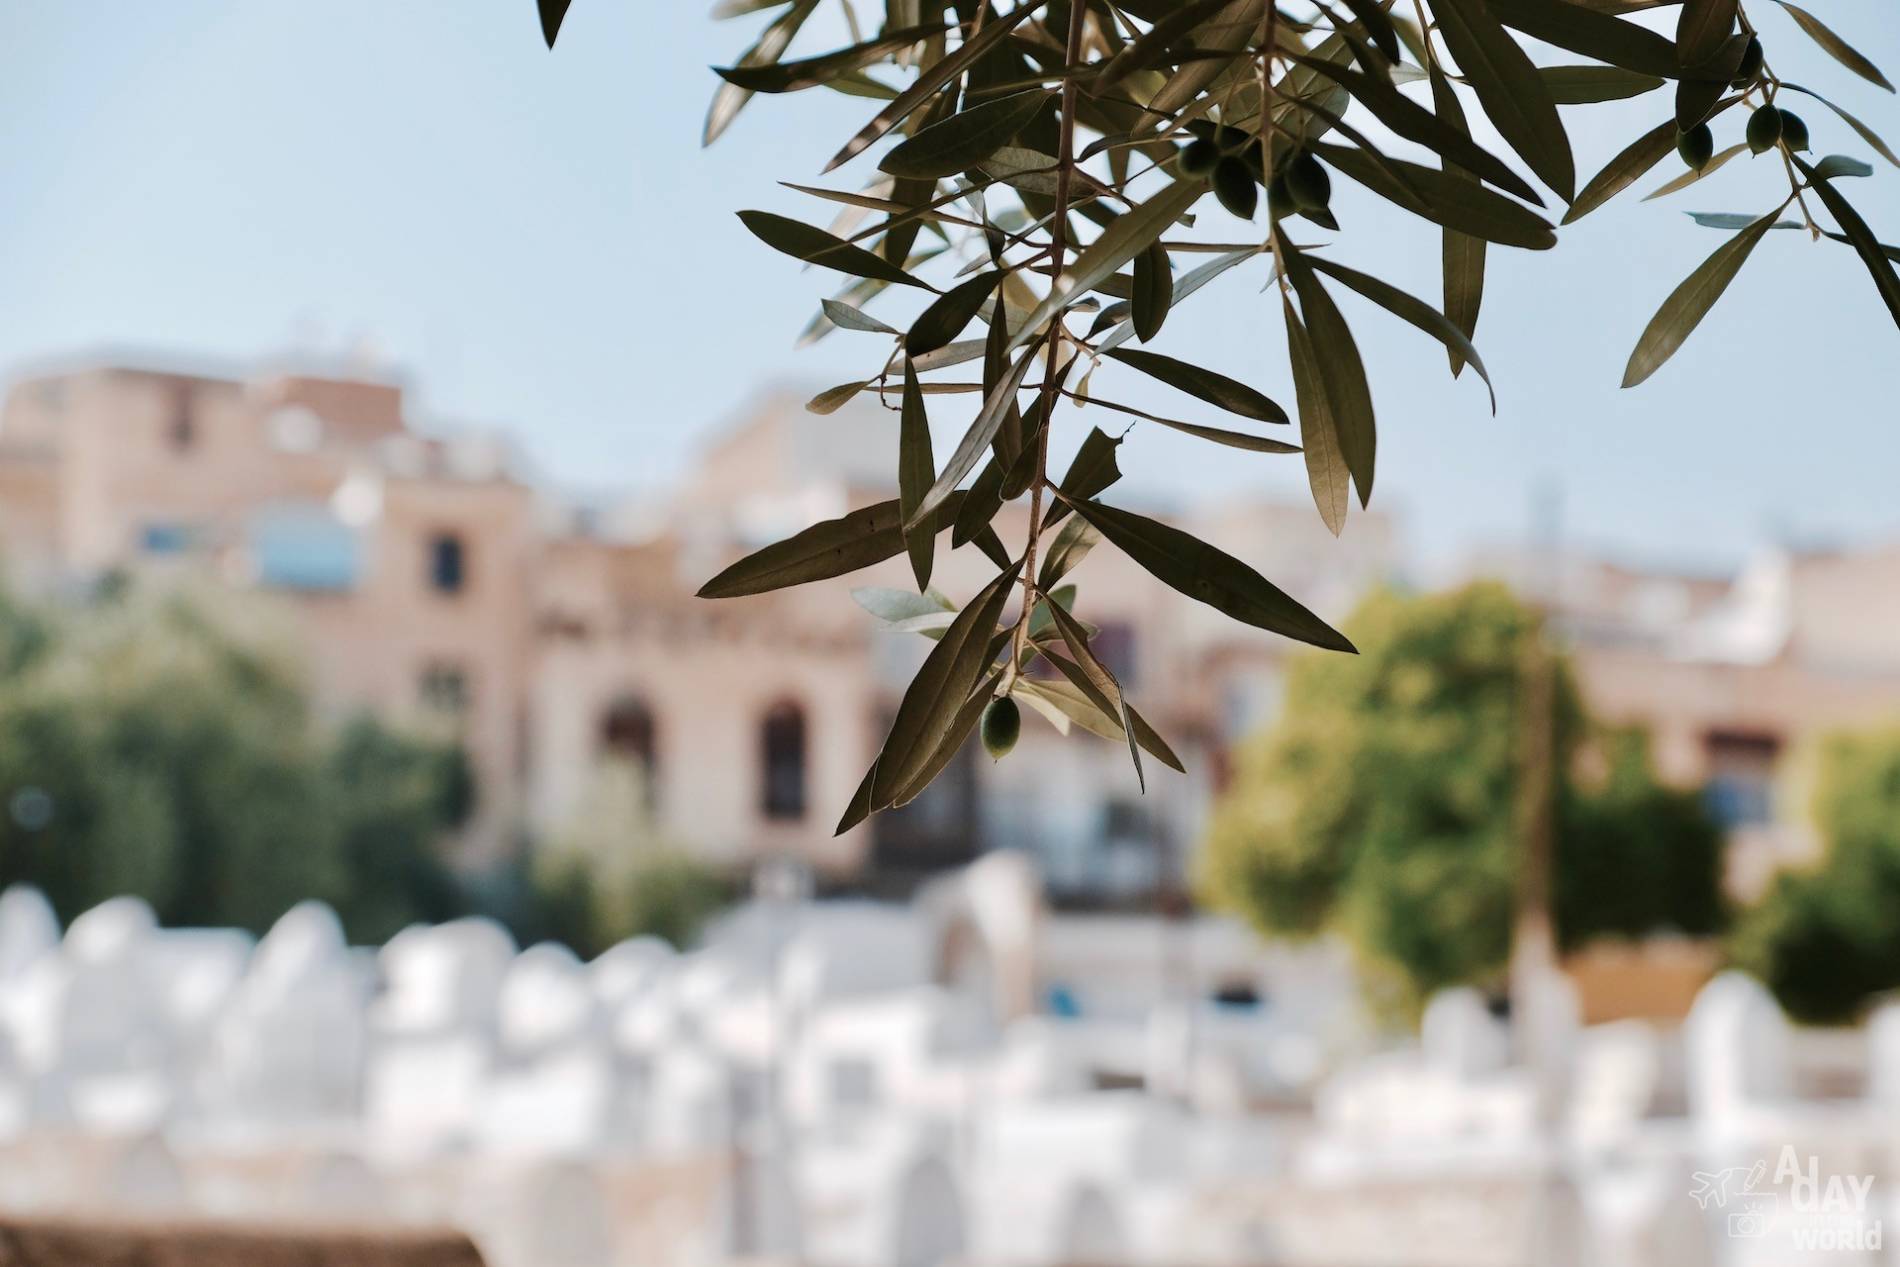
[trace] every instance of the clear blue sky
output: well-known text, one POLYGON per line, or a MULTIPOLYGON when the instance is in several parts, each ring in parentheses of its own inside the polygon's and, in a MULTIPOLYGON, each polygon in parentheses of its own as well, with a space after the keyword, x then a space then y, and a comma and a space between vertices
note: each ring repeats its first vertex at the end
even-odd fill
MULTIPOLYGON (((773 180, 811 181, 864 106, 820 92, 756 103, 717 147, 696 142, 714 62, 731 60, 758 22, 711 23, 700 0, 576 0, 557 52, 543 49, 530 0, 171 0, 144 4, 77 1, 0 6, 0 370, 107 344, 237 359, 268 355, 317 330, 335 344, 362 335, 409 373, 427 415, 506 426, 553 479, 583 484, 662 480, 761 383, 788 380, 819 387, 856 376, 879 354, 863 337, 840 333, 810 351, 790 346, 827 284, 754 243, 729 213, 738 207, 811 208, 773 180)), ((1497 378, 1502 412, 1492 419, 1473 379, 1451 384, 1439 348, 1349 297, 1346 307, 1373 368, 1381 425, 1379 504, 1400 510, 1417 547, 1431 557, 1523 536, 1531 487, 1561 477, 1569 535, 1640 557, 1727 563, 1771 534, 1860 539, 1900 535, 1900 338, 1850 251, 1791 232, 1771 234, 1722 304, 1673 362, 1639 390, 1617 389, 1627 352, 1661 298, 1720 240, 1680 210, 1756 210, 1778 197, 1779 171, 1740 160, 1692 193, 1659 203, 1620 202, 1565 231, 1555 253, 1497 249, 1477 342, 1497 378)), ((1164 331, 1157 349, 1202 356, 1291 403, 1282 339, 1258 269, 1232 273, 1164 331)), ((1304 496, 1298 459, 1255 458, 1161 433, 1136 436, 1124 458, 1147 495, 1173 498, 1254 487, 1304 496)), ((1347 196, 1345 258, 1435 299, 1436 233, 1347 196)), ((1759 14, 1780 71, 1830 93, 1900 145, 1900 102, 1826 62, 1777 10, 1759 14)), ((1665 93, 1637 103, 1566 111, 1584 176, 1669 109, 1665 93)), ((1900 27, 1887 0, 1816 0, 1815 10, 1900 76, 1900 27)), ((1900 170, 1847 186, 1885 240, 1900 240, 1900 170)), ((1873 155, 1820 105, 1808 102, 1817 151, 1873 155)), ((1729 118, 1717 146, 1739 139, 1740 118, 1729 118)), ((1135 403, 1180 405, 1131 387, 1135 403)))

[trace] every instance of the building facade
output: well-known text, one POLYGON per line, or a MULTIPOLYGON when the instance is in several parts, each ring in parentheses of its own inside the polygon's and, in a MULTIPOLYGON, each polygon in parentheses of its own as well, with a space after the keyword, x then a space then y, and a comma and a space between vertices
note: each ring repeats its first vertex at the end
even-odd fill
MULTIPOLYGON (((286 606, 302 641, 319 705, 338 716, 356 708, 460 733, 475 760, 482 796, 463 854, 476 867, 598 813, 604 773, 635 771, 638 803, 619 806, 629 837, 657 838, 737 869, 766 858, 796 858, 834 882, 904 891, 923 876, 999 847, 1035 854, 1054 897, 1083 905, 1139 905, 1178 887, 1234 743, 1273 718, 1292 645, 1182 599, 1111 548, 1095 549, 1074 573, 1097 649, 1189 769, 1184 776, 1148 761, 1143 794, 1120 746, 1028 718, 1018 751, 993 764, 972 744, 916 802, 835 836, 832 828, 883 738, 904 687, 931 644, 914 635, 886 633, 847 597, 856 586, 912 588, 902 558, 831 582, 737 600, 698 600, 699 584, 743 554, 814 523, 894 496, 896 414, 867 398, 825 417, 804 412, 797 397, 769 394, 712 444, 672 491, 603 513, 576 513, 533 485, 493 438, 417 430, 399 382, 366 373, 182 372, 117 358, 19 378, 0 409, 0 548, 14 582, 45 589, 84 583, 116 569, 206 572, 286 606)), ((1782 790, 1793 753, 1823 731, 1900 715, 1900 546, 1856 553, 1773 555, 1731 580, 1565 562, 1553 599, 1588 698, 1600 716, 1649 726, 1666 776, 1707 788, 1712 805, 1737 834, 1737 888, 1811 847, 1799 827, 1802 806, 1782 790)), ((1367 513, 1335 541, 1309 507, 1254 499, 1170 516, 1249 563, 1328 620, 1339 621, 1370 586, 1393 579, 1399 564, 1390 520, 1367 513)), ((941 545, 933 583, 952 600, 966 600, 994 571, 978 552, 941 545)), ((1019 505, 996 520, 1006 543, 1023 539, 1019 505)), ((1506 559, 1480 570, 1522 580, 1539 574, 1506 559)))

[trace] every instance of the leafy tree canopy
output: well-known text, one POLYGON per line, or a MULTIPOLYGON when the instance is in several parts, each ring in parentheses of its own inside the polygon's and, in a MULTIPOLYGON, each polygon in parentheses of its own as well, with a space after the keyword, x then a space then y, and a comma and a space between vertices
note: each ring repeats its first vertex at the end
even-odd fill
POLYGON ((460 913, 456 886, 436 850, 442 835, 465 818, 473 795, 468 766, 459 748, 398 734, 364 718, 333 734, 311 717, 298 668, 267 639, 241 635, 211 602, 114 586, 79 611, 41 610, 0 594, 0 881, 39 885, 66 918, 118 893, 142 896, 169 925, 234 925, 261 932, 297 900, 319 896, 336 907, 352 939, 378 942, 416 919, 440 920, 460 913))
MULTIPOLYGON (((1283 714, 1272 730, 1242 751, 1229 792, 1218 807, 1202 852, 1201 892, 1275 935, 1343 934, 1374 978, 1411 1008, 1436 989, 1459 984, 1496 985, 1508 959, 1517 886, 1527 678, 1539 621, 1501 586, 1481 583, 1447 594, 1411 598, 1388 592, 1369 598, 1348 623, 1359 657, 1301 656, 1289 671, 1283 714)), ((1721 921, 1719 836, 1694 795, 1658 786, 1637 735, 1591 735, 1568 674, 1560 663, 1551 718, 1559 784, 1554 895, 1559 941, 1569 949, 1601 936, 1638 936, 1662 928, 1711 933, 1721 921)))
MULTIPOLYGON (((831 208, 828 226, 752 209, 738 216, 765 246, 844 279, 805 332, 812 339, 842 330, 869 348, 864 374, 813 399, 819 413, 868 392, 899 416, 898 498, 817 525, 734 564, 704 585, 704 597, 731 597, 829 578, 902 555, 925 595, 944 536, 991 559, 996 578, 927 632, 937 639, 839 828, 917 795, 994 706, 1001 728, 1034 658, 1059 669, 1065 710, 1093 732, 1127 740, 1132 761, 1171 759, 1093 650, 1083 612, 1063 621, 1050 597, 1081 553, 1103 539, 1180 592, 1246 623, 1335 651, 1352 644, 1267 579, 1214 545, 1100 499, 1118 478, 1115 437, 1096 427, 1066 474, 1049 470, 1049 432, 1065 399, 1264 459, 1298 454, 1320 514, 1335 534, 1373 491, 1378 427, 1365 364, 1336 298, 1350 290, 1444 346, 1451 372, 1488 376, 1474 343, 1490 250, 1553 248, 1558 232, 1672 160, 1679 168, 1656 192, 1673 192, 1750 152, 1766 193, 1746 212, 1694 213, 1721 241, 1665 299, 1632 348, 1622 383, 1638 385, 1674 355, 1772 229, 1794 229, 1852 252, 1899 323, 1900 272, 1842 187, 1874 169, 1859 156, 1813 153, 1814 134, 1900 162, 1871 128, 1815 91, 1780 78, 1771 55, 1789 39, 1813 40, 1849 73, 1891 92, 1885 75, 1813 12, 1780 0, 1350 0, 887 0, 873 30, 853 0, 717 0, 715 16, 763 20, 754 39, 720 75, 703 130, 710 143, 754 100, 821 89, 865 99, 866 120, 827 164, 828 183, 792 186, 831 208), (1221 273, 1250 268, 1286 350, 1277 385, 1241 381, 1161 348, 1172 311, 1221 273), (1443 293, 1430 303, 1342 262, 1353 235, 1386 232, 1404 216, 1439 226, 1443 293), (1655 123, 1587 179, 1576 168, 1564 111, 1657 94, 1655 123), (1177 389, 1183 406, 1162 417, 1116 399, 1129 374, 1177 389), (791 46, 824 7, 853 42, 810 55, 791 46), (926 413, 933 399, 969 419, 950 454, 934 453, 926 413), (1383 211, 1343 225, 1331 205, 1337 181, 1359 185, 1383 211), (1027 498, 1029 527, 1019 549, 991 527, 1003 504, 1027 498), (1361 126, 1429 152, 1430 164, 1395 156, 1361 126), (1830 113, 1815 130, 1794 110, 1807 102, 1830 113), (1740 139, 1717 152, 1715 128, 1740 139)), ((570 0, 538 0, 543 34, 552 47, 570 0)))
POLYGON ((1900 904, 1900 730, 1834 737, 1820 747, 1813 816, 1823 841, 1823 856, 1814 867, 1777 874, 1762 902, 1739 923, 1731 950, 1737 962, 1765 982, 1793 1017, 1814 1023, 1837 1023, 1855 1020, 1875 995, 1900 989, 1900 925, 1892 914, 1900 904))

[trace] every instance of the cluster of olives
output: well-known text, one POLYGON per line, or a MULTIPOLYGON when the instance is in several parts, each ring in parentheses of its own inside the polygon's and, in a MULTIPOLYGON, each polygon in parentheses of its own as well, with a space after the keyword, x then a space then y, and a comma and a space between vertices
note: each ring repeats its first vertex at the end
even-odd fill
MULTIPOLYGON (((1798 115, 1770 104, 1764 104, 1753 112, 1746 126, 1745 139, 1752 153, 1758 155, 1783 143, 1792 151, 1806 151, 1810 145, 1807 125, 1798 115)), ((1686 164, 1700 172, 1714 156, 1714 138, 1707 122, 1677 133, 1677 151, 1686 164)), ((1763 69, 1763 52, 1759 38, 1751 37, 1730 82, 1733 88, 1747 89, 1756 83, 1763 69)))
POLYGON ((1257 211, 1259 186, 1266 185, 1270 215, 1275 219, 1300 214, 1332 229, 1338 226, 1328 209, 1332 185, 1325 167, 1306 150, 1294 150, 1278 163, 1271 180, 1265 180, 1258 138, 1245 130, 1199 121, 1188 124, 1195 138, 1181 150, 1180 169, 1187 175, 1208 177, 1219 202, 1235 216, 1251 220, 1257 211))

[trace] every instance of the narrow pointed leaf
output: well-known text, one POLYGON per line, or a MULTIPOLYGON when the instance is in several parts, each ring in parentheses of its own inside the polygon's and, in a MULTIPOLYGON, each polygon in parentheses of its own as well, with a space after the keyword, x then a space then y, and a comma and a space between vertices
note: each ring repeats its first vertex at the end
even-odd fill
POLYGON ((1126 348, 1107 352, 1108 358, 1127 365, 1201 400, 1239 416, 1270 423, 1288 424, 1290 418, 1280 405, 1253 388, 1212 370, 1154 352, 1126 348))
POLYGON ((1823 103, 1853 129, 1861 138, 1891 164, 1900 168, 1900 157, 1887 144, 1884 140, 1858 118, 1819 94, 1798 85, 1784 81, 1781 86, 1785 89, 1801 93, 1823 103))
POLYGON ((1487 0, 1491 12, 1506 25, 1549 44, 1631 71, 1671 79, 1680 73, 1673 42, 1658 33, 1604 12, 1599 12, 1571 0, 1487 0))
POLYGON ((1828 155, 1813 165, 1813 179, 1828 180, 1849 177, 1859 178, 1870 177, 1873 173, 1873 168, 1864 161, 1846 155, 1828 155))
MULTIPOLYGON (((820 523, 743 558, 707 582, 697 593, 701 598, 728 598, 756 594, 842 575, 895 557, 905 549, 900 506, 895 498, 820 523)), ((942 508, 933 526, 939 531, 951 522, 962 502, 960 494, 942 508)))
POLYGON ((920 179, 936 179, 954 175, 977 165, 1015 137, 1052 99, 1046 90, 1034 89, 984 102, 941 119, 896 146, 879 162, 879 169, 895 176, 920 179))
POLYGON ((546 43, 549 50, 554 47, 559 31, 572 0, 538 0, 539 18, 546 43))
POLYGON ((1433 0, 1440 33, 1500 134, 1544 182, 1569 202, 1574 194, 1575 172, 1569 141, 1549 92, 1531 60, 1491 14, 1484 0, 1433 0))
POLYGON ((1343 457, 1307 332, 1289 301, 1284 304, 1286 329, 1300 417, 1301 438, 1310 489, 1323 522, 1336 537, 1342 533, 1350 502, 1350 474, 1343 457))
POLYGON ((824 298, 821 302, 821 307, 827 319, 837 326, 858 331, 894 335, 900 332, 856 307, 838 300, 824 298))
POLYGON ((1603 204, 1633 183, 1676 149, 1677 127, 1674 119, 1670 118, 1638 138, 1613 158, 1586 184, 1562 218, 1564 224, 1572 223, 1603 204))
POLYGON ((1052 284, 1049 293, 1011 339, 1013 349, 1029 339, 1075 298, 1097 286, 1151 245, 1207 191, 1206 181, 1195 179, 1177 181, 1115 220, 1077 256, 1052 284))
POLYGON ((1678 19, 1676 45, 1678 61, 1684 67, 1699 67, 1711 60, 1734 28, 1738 9, 1737 0, 1684 0, 1678 19))
POLYGON ((1351 67, 1312 58, 1299 58, 1301 63, 1336 81, 1395 134, 1425 146, 1468 171, 1520 197, 1541 205, 1541 200, 1531 186, 1501 160, 1475 143, 1462 128, 1454 127, 1401 92, 1388 80, 1351 67))
MULTIPOLYGON (((1111 709, 1105 699, 1097 694, 1080 668, 1045 643, 1037 648, 1043 658, 1058 669, 1066 680, 1019 680, 1016 690, 1036 692, 1088 732, 1115 743, 1124 742, 1126 733, 1115 710, 1111 709)), ((1185 772, 1184 764, 1138 710, 1130 706, 1129 713, 1137 743, 1152 756, 1177 772, 1185 772)))
POLYGON ((1037 577, 1037 589, 1046 592, 1052 589, 1077 566, 1100 539, 1099 533, 1087 521, 1073 517, 1065 524, 1047 549, 1037 577))
POLYGON ((913 364, 907 357, 904 364, 904 387, 900 423, 899 478, 899 506, 905 522, 904 536, 918 590, 922 592, 928 588, 934 559, 935 535, 916 513, 924 493, 935 480, 935 468, 927 412, 913 364))
POLYGON ((1165 584, 1242 622, 1323 648, 1353 652, 1349 641, 1244 563, 1181 530, 1137 514, 1083 498, 1067 498, 1076 514, 1093 524, 1107 540, 1165 584))
MULTIPOLYGON (((742 55, 738 64, 742 66, 760 66, 775 64, 780 58, 816 7, 818 0, 797 0, 786 11, 768 25, 755 44, 742 55)), ((710 103, 702 131, 702 146, 709 146, 726 130, 753 95, 751 91, 729 82, 722 82, 710 103)))
POLYGON ((870 803, 874 809, 892 804, 924 768, 954 724, 988 666, 990 641, 1019 568, 1001 572, 970 601, 926 658, 901 701, 872 776, 870 803))
MULTIPOLYGON (((1071 497, 1092 498, 1118 481, 1121 476, 1116 454, 1123 439, 1110 436, 1097 426, 1085 439, 1058 485, 1059 490, 1071 497)), ((1043 522, 1044 531, 1061 521, 1070 511, 1069 502, 1059 499, 1046 512, 1043 522)))
POLYGON ((1303 257, 1308 266, 1335 278, 1358 293, 1438 340, 1461 360, 1468 363, 1478 372, 1490 392, 1492 412, 1496 412, 1495 392, 1478 352, 1467 337, 1445 315, 1412 295, 1377 278, 1317 255, 1308 254, 1303 257))
POLYGON ((1778 218, 1779 208, 1725 242, 1672 292, 1652 319, 1632 353, 1621 385, 1626 388, 1642 383, 1673 355, 1726 289, 1756 245, 1778 218))
POLYGON ((981 682, 951 720, 938 742, 909 783, 883 804, 873 805, 875 777, 880 763, 875 761, 856 791, 834 831, 834 835, 840 835, 863 822, 871 813, 907 802, 937 777, 953 758, 975 728, 1001 677, 1000 671, 981 682))
POLYGON ((1002 273, 992 270, 968 279, 944 293, 927 307, 913 323, 905 338, 905 350, 912 357, 920 356, 948 345, 974 320, 985 302, 1001 281, 1002 273))
POLYGON ((1539 68, 1553 99, 1558 105, 1590 104, 1635 97, 1661 88, 1667 80, 1659 76, 1639 73, 1614 66, 1566 65, 1539 68))
POLYGON ((1022 352, 1007 376, 988 393, 981 409, 936 480, 922 499, 911 519, 933 514, 950 496, 958 484, 975 466, 1001 426, 1040 348, 1032 347, 1022 352))
MULTIPOLYGON (((1486 255, 1486 240, 1445 226, 1441 231, 1441 267, 1443 282, 1443 310, 1448 320, 1469 339, 1474 338, 1482 301, 1486 255)), ((1461 104, 1443 73, 1434 65, 1429 76, 1434 105, 1447 124, 1463 132, 1468 130, 1461 104)), ((1446 178, 1476 183, 1476 178, 1444 159, 1442 166, 1446 178)), ((1465 363, 1459 352, 1447 347, 1448 360, 1454 379, 1460 376, 1465 363)))
POLYGON ((1376 454, 1376 421, 1363 363, 1349 328, 1337 306, 1315 276, 1305 254, 1282 241, 1280 256, 1299 301, 1303 325, 1310 336, 1314 360, 1343 458, 1357 487, 1362 507, 1369 503, 1374 478, 1376 454))
POLYGON ((934 289, 897 266, 872 253, 813 226, 768 212, 752 210, 738 212, 740 219, 752 233, 773 248, 800 260, 866 278, 928 289, 934 289))
MULTIPOLYGON (((1760 218, 1752 214, 1729 213, 1684 212, 1698 225, 1719 230, 1736 231, 1751 227, 1760 218)), ((1781 220, 1771 225, 1769 229, 1798 229, 1804 226, 1793 220, 1781 220)))
POLYGON ((1119 717, 1141 791, 1145 794, 1145 774, 1142 768, 1140 752, 1128 711, 1128 705, 1117 680, 1090 648, 1087 634, 1076 620, 1060 604, 1050 603, 1049 610, 1056 627, 1075 662, 1099 693, 1108 700, 1119 717))
POLYGON ((1736 157, 1749 151, 1746 143, 1738 143, 1717 153, 1699 170, 1687 168, 1676 176, 1644 197, 1643 201, 1650 201, 1679 191, 1711 175, 1736 157))
POLYGON ((1492 242, 1534 250, 1550 249, 1557 242, 1549 224, 1525 207, 1468 179, 1402 160, 1388 159, 1385 163, 1407 182, 1401 186, 1378 164, 1356 148, 1322 143, 1314 147, 1331 165, 1383 197, 1438 224, 1492 242))
POLYGON ((875 39, 815 57, 786 62, 714 68, 716 74, 729 83, 748 91, 772 94, 800 91, 832 82, 836 78, 877 62, 894 52, 908 48, 947 30, 941 23, 893 30, 875 39))
POLYGON ((940 59, 922 69, 913 83, 891 101, 830 160, 825 170, 833 170, 863 151, 928 102, 939 90, 954 80, 991 49, 1001 44, 1020 23, 1044 6, 1047 0, 1025 0, 1009 13, 992 17, 977 34, 940 59))
POLYGON ((1860 257, 1896 324, 1900 326, 1900 278, 1882 246, 1859 214, 1829 180, 1819 177, 1818 169, 1795 157, 1794 164, 1809 179, 1811 187, 1838 223, 1849 243, 1860 257))
POLYGON ((1894 86, 1875 65, 1812 14, 1786 0, 1777 0, 1811 39, 1844 66, 1863 78, 1891 92, 1895 91, 1894 86))
POLYGON ((1297 445, 1249 433, 1188 422, 1154 414, 1129 406, 1096 398, 1092 403, 1137 417, 1177 431, 1229 447, 1255 452, 1278 454, 1292 454, 1301 451, 1297 445))

